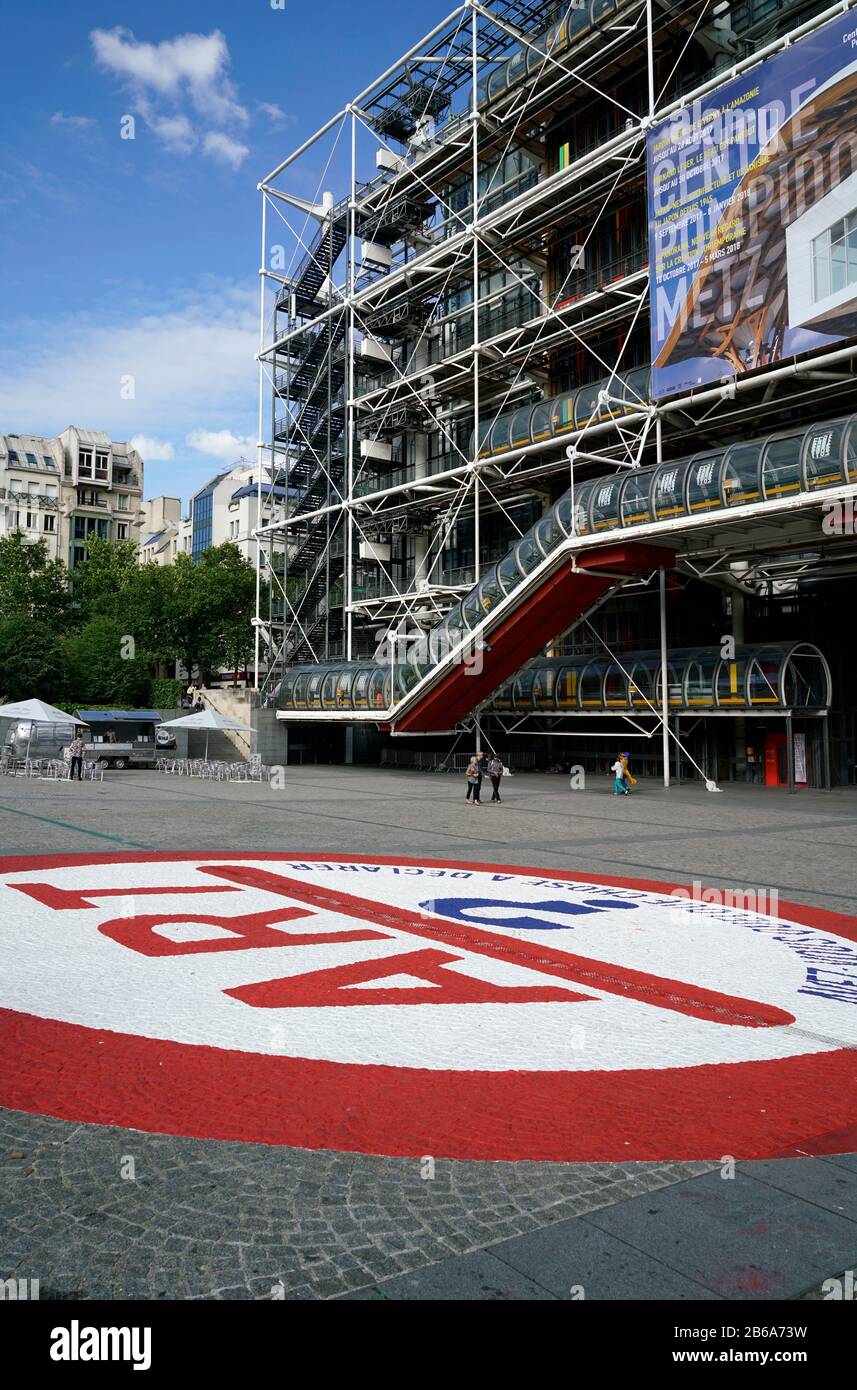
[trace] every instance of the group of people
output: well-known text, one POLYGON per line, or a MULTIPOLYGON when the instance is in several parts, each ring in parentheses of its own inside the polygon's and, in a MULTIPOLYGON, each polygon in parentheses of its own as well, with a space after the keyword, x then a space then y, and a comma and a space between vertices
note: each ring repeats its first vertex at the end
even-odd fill
POLYGON ((481 790, 484 777, 488 776, 492 785, 492 802, 501 803, 500 789, 501 781, 504 774, 504 764, 495 752, 488 760, 482 752, 478 750, 470 759, 466 772, 467 791, 465 800, 467 804, 475 806, 481 805, 481 790))
MULTIPOLYGON (((465 799, 467 804, 477 806, 481 804, 481 792, 483 780, 487 775, 493 787, 491 801, 499 803, 502 799, 500 795, 501 780, 506 770, 501 759, 495 752, 488 760, 482 752, 478 751, 471 756, 466 771, 467 790, 465 799)), ((637 781, 629 770, 629 752, 621 752, 611 768, 614 778, 614 795, 629 795, 631 787, 637 786, 637 781)))
POLYGON ((194 686, 189 686, 181 699, 181 708, 190 710, 195 713, 203 711, 205 707, 201 695, 194 686))
POLYGON ((619 754, 611 769, 614 775, 614 795, 630 795, 630 787, 637 785, 636 779, 630 774, 629 765, 629 755, 626 751, 619 754))

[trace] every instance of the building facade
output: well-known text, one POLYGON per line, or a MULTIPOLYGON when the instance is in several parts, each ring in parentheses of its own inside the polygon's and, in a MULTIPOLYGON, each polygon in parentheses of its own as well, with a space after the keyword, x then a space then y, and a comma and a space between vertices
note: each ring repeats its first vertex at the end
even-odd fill
POLYGON ((845 506, 853 486, 846 421, 857 408, 851 247, 857 153, 849 144, 857 110, 848 75, 834 69, 854 7, 809 0, 542 0, 494 0, 461 8, 344 108, 261 182, 264 229, 262 383, 261 435, 283 494, 271 492, 260 555, 285 542, 279 612, 261 612, 277 642, 262 694, 305 740, 360 728, 377 753, 396 755, 396 733, 425 732, 429 752, 449 730, 486 728, 519 758, 567 763, 565 736, 575 729, 575 754, 598 763, 618 739, 639 740, 639 761, 665 774, 745 779, 767 755, 794 780, 796 757, 810 782, 854 780, 857 690, 833 603, 851 594, 857 558, 851 527, 831 528, 817 489, 834 487, 845 506), (794 726, 796 700, 731 657, 725 692, 711 686, 711 702, 670 672, 669 652, 713 654, 812 639, 830 665, 832 702, 794 726), (623 552, 614 579, 588 606, 557 581, 551 612, 534 602, 559 561, 577 570, 583 554, 634 527, 661 555, 623 552), (340 142, 353 153, 340 185, 308 205, 300 160, 325 158, 340 142), (535 678, 525 661, 589 662, 598 694, 559 696, 556 677, 535 678), (644 700, 610 695, 608 674, 660 651, 659 675, 644 700), (486 673, 456 694, 443 642, 470 634, 486 673), (791 51, 799 74, 778 89, 774 61, 791 51), (531 642, 509 634, 526 593, 531 642), (440 690, 432 721, 419 721, 414 704, 440 690), (736 179, 730 150, 759 149, 736 179), (511 678, 523 685, 499 710, 495 701, 511 678), (282 225, 296 227, 283 268, 282 225), (728 82, 738 94, 718 108, 717 93, 728 82), (723 110, 734 124, 721 140, 723 110))
POLYGON ((94 534, 110 541, 140 543, 144 462, 133 446, 112 440, 107 433, 70 426, 55 438, 15 435, 0 436, 0 533, 21 532, 27 540, 45 540, 52 558, 61 558, 71 570, 86 557, 88 539, 94 534))

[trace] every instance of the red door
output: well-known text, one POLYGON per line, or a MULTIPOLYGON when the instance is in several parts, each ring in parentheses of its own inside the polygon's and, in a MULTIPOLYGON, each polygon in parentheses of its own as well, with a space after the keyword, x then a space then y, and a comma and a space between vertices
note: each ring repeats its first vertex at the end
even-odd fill
POLYGON ((782 733, 766 733, 765 738, 765 786, 779 786, 786 785, 788 780, 786 750, 786 735, 782 733))

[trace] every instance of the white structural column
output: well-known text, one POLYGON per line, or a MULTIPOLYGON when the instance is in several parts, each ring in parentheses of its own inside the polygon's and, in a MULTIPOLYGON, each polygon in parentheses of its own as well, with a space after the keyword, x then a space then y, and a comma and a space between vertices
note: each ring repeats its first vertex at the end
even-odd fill
MULTIPOLYGON (((262 189, 261 254, 259 274, 260 286, 260 338, 257 454, 256 583, 256 622, 254 636, 254 689, 260 690, 260 630, 261 610, 262 538, 258 531, 262 524, 262 476, 264 463, 265 397, 265 369, 263 357, 265 346, 266 277, 267 265, 267 194, 262 189)), ((269 630, 268 661, 273 658, 272 635, 269 630)), ((275 478, 275 455, 272 448, 271 460, 273 477, 275 478)))
POLYGON ((654 52, 653 9, 653 0, 646 0, 647 55, 648 81, 648 113, 649 121, 654 117, 656 101, 655 91, 654 52))
POLYGON ((669 788, 670 784, 669 710, 668 653, 667 638, 666 607, 666 571, 662 567, 659 572, 660 600, 661 673, 662 713, 662 738, 664 773, 664 786, 669 788))
POLYGON ((346 659, 351 662, 353 655, 353 544, 354 528, 353 515, 354 493, 354 441, 356 414, 354 405, 355 373, 354 369, 355 325, 354 297, 356 289, 357 231, 357 117, 349 106, 351 125, 351 182, 348 226, 349 230, 347 258, 347 289, 348 303, 346 325, 347 399, 345 403, 347 439, 346 530, 346 578, 345 591, 346 659))
POLYGON ((471 230, 473 255, 473 358, 474 434, 474 481, 473 494, 474 516, 474 583, 480 580, 480 554, 481 536, 480 513, 481 493, 479 475, 479 456, 481 452, 479 354, 480 344, 479 307, 479 248, 478 225, 479 164, 478 53, 478 12, 473 6, 471 16, 472 68, 472 199, 471 230))

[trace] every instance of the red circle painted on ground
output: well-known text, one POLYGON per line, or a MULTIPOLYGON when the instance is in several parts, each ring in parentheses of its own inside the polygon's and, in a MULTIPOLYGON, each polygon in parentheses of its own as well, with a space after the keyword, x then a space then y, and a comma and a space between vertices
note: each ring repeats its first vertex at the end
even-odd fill
MULTIPOLYGON (((857 1054, 850 1045, 760 1061, 606 1070, 464 1070, 343 1062, 249 1052, 92 1027, 0 1007, 0 1043, 8 1062, 0 1087, 0 1102, 8 1108, 90 1123, 186 1136, 403 1156, 495 1160, 601 1161, 716 1159, 728 1154, 740 1159, 857 1151, 857 1054)), ((501 874, 657 894, 673 894, 676 884, 530 868, 386 856, 205 853, 35 856, 0 860, 0 885, 12 874, 101 865, 217 863, 224 865, 326 863, 501 874)), ((826 910, 780 902, 778 917, 850 941, 857 941, 856 921, 826 910)))

